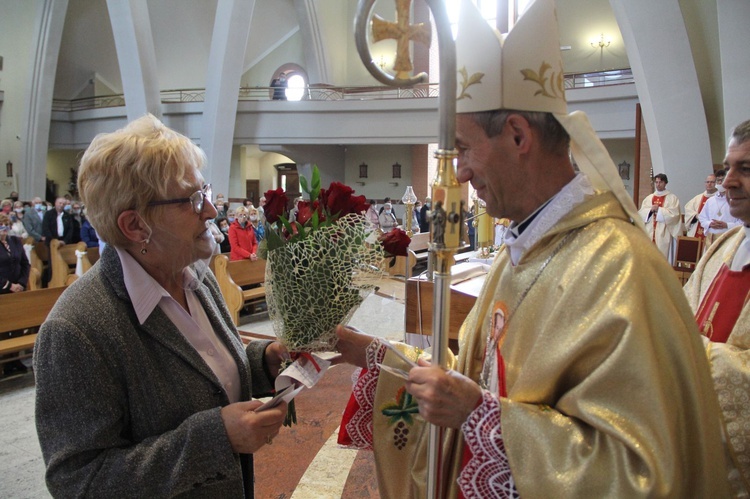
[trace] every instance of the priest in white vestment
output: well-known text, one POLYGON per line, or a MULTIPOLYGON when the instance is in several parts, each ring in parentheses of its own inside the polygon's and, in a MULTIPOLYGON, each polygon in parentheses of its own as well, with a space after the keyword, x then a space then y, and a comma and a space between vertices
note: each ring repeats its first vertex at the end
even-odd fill
POLYGON ((708 199, 715 195, 717 191, 716 184, 716 178, 714 174, 709 174, 705 181, 705 190, 686 203, 684 207, 684 225, 686 236, 704 239, 705 235, 703 229, 698 220, 698 216, 708 199))
POLYGON ((680 202, 676 195, 665 189, 668 182, 666 174, 661 173, 654 176, 655 192, 649 195, 643 200, 639 214, 645 224, 647 232, 653 242, 670 263, 674 262, 676 238, 682 235, 683 227, 681 217, 680 202))
POLYGON ((727 198, 727 193, 723 183, 726 173, 723 169, 716 172, 716 181, 717 193, 707 201, 703 209, 699 212, 698 219, 705 235, 704 251, 710 247, 717 238, 734 227, 742 225, 742 221, 732 215, 727 198))

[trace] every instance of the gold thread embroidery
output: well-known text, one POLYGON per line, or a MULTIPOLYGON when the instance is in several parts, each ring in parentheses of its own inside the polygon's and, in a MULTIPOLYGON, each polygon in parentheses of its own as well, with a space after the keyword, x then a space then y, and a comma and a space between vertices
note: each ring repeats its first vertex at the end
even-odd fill
POLYGON ((545 74, 553 67, 543 60, 538 71, 538 72, 531 69, 524 69, 520 71, 524 77, 524 81, 532 81, 538 84, 542 88, 534 93, 535 96, 540 95, 554 99, 561 98, 564 94, 564 77, 562 71, 557 73, 553 71, 548 78, 545 74))
POLYGON ((468 72, 463 65, 458 71, 462 78, 461 83, 461 93, 456 100, 460 100, 464 98, 472 99, 471 95, 466 90, 472 85, 476 84, 480 84, 483 77, 485 73, 479 72, 473 74, 469 78, 468 72))

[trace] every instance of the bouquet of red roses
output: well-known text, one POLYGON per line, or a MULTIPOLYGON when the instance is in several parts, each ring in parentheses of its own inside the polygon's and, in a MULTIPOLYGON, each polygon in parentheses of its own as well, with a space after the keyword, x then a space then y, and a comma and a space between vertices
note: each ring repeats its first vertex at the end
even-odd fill
POLYGON ((396 229, 379 238, 364 215, 369 206, 364 196, 356 196, 351 188, 339 182, 332 182, 328 189, 321 188, 319 170, 314 166, 309 186, 305 177, 300 177, 300 185, 309 198, 298 203, 293 222, 287 210, 289 199, 281 188, 265 192, 266 237, 261 243, 260 256, 267 258, 265 287, 269 313, 277 337, 292 352, 330 351, 336 343, 335 325, 346 323, 384 274, 385 260, 388 256, 405 255, 410 239, 402 230, 396 229))

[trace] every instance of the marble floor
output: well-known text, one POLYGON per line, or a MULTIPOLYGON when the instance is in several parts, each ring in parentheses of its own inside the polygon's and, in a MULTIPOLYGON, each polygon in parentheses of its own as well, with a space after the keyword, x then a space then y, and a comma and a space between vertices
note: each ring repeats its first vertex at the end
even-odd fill
MULTIPOLYGON (((314 388, 299 395, 297 399, 300 425, 283 430, 271 445, 255 454, 256 482, 256 498, 297 498, 378 497, 371 453, 340 448, 336 443, 338 424, 348 398, 353 368, 349 366, 334 366, 314 388)), ((34 399, 35 393, 32 369, 27 374, 11 379, 0 379, 0 499, 33 499, 50 497, 44 482, 44 466, 34 424, 34 399)), ((379 290, 367 298, 352 318, 350 324, 373 335, 398 340, 404 340, 404 282, 389 279, 382 282, 379 290)), ((257 335, 273 336, 273 328, 265 315, 261 314, 246 321, 239 327, 240 331, 257 335)), ((30 368, 31 362, 28 358, 25 362, 30 368)))

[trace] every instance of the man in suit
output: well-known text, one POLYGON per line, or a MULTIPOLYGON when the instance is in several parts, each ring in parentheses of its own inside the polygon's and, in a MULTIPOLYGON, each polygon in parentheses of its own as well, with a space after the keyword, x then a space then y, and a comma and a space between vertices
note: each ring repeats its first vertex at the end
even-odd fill
POLYGON ((61 239, 65 244, 76 243, 80 240, 80 229, 70 212, 65 210, 65 206, 69 206, 65 197, 56 197, 54 210, 48 210, 45 214, 42 223, 42 233, 48 246, 53 239, 61 239))
POLYGON ((32 202, 32 207, 27 207, 24 212, 23 224, 26 231, 29 235, 34 238, 35 242, 45 241, 42 228, 42 220, 44 212, 43 210, 44 206, 40 197, 35 197, 32 202))

